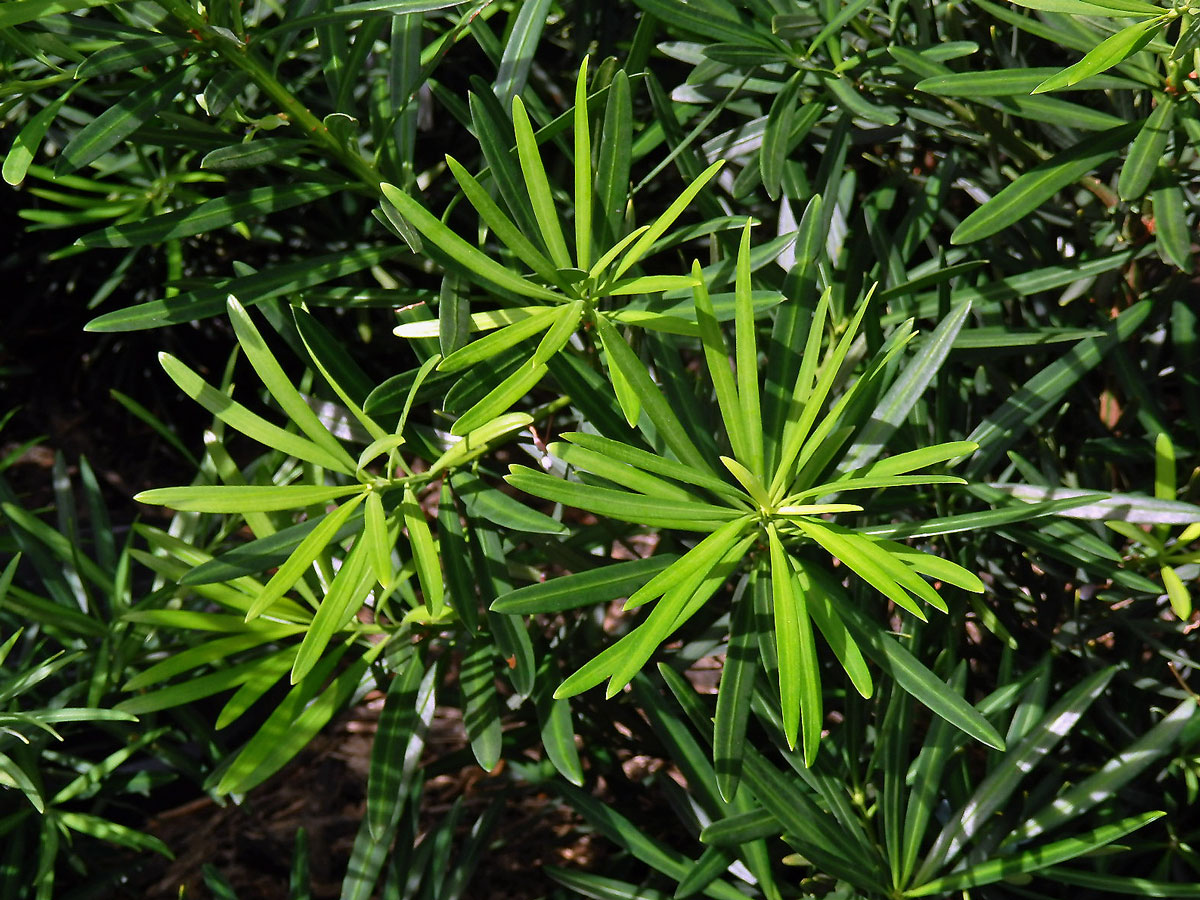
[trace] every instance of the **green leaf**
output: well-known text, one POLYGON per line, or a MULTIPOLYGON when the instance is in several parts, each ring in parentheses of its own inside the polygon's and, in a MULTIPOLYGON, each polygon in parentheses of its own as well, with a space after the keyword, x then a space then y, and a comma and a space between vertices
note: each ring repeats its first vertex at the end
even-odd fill
POLYGON ((512 615, 529 615, 559 612, 587 605, 607 602, 630 594, 679 559, 675 554, 662 554, 644 559, 606 564, 587 571, 551 579, 512 591, 497 599, 491 606, 492 611, 512 615))
POLYGON ((450 479, 456 496, 461 500, 469 515, 489 521, 506 529, 542 534, 563 534, 569 530, 563 523, 530 508, 500 490, 490 487, 474 475, 464 471, 453 473, 450 479))
POLYGON ((687 502, 697 499, 691 491, 600 453, 588 450, 578 445, 552 441, 546 448, 550 454, 579 469, 593 473, 627 490, 676 502, 687 502))
MULTIPOLYGON (((946 823, 914 877, 917 883, 924 882, 953 861, 973 836, 1012 795, 1022 780, 1064 738, 1095 699, 1102 694, 1115 672, 1115 668, 1109 667, 1096 672, 1068 691, 1024 737, 1021 741, 1006 753, 1000 762, 978 786, 961 811, 946 823)), ((1052 862, 1060 862, 1069 857, 1063 857, 1052 862)))
MULTIPOLYGON (((733 802, 741 781, 747 727, 755 678, 759 667, 757 625, 754 607, 749 593, 754 585, 748 584, 741 598, 736 602, 732 611, 729 636, 717 698, 713 736, 714 765, 718 790, 726 802, 733 802)), ((757 570, 750 575, 752 580, 763 576, 757 570)))
POLYGON ((261 444, 323 467, 348 474, 353 472, 353 465, 346 466, 347 453, 339 445, 336 453, 310 440, 275 426, 208 384, 186 365, 168 354, 160 352, 159 361, 163 368, 182 391, 222 421, 261 444))
POLYGON ((455 421, 450 430, 452 435, 460 436, 467 435, 506 412, 512 405, 527 394, 540 382, 547 372, 547 366, 531 358, 506 378, 455 421))
MULTIPOLYGON (((975 98, 984 97, 1007 97, 1029 94, 1040 84, 1058 72, 1058 68, 1006 68, 997 70, 958 72, 927 77, 914 86, 917 90, 938 95, 975 98)), ((1097 76, 1085 82, 1079 82, 1069 87, 1074 90, 1091 89, 1115 89, 1128 88, 1137 84, 1126 79, 1103 76, 1097 76)))
POLYGON ((571 268, 572 262, 563 235, 558 215, 529 117, 520 98, 515 96, 512 102, 512 114, 519 160, 526 188, 545 244, 555 265, 562 269, 571 268))
POLYGON ((859 694, 864 698, 870 698, 873 693, 873 681, 863 654, 840 616, 838 607, 824 590, 815 589, 806 569, 802 566, 796 571, 798 587, 803 591, 807 601, 807 609, 822 635, 831 648, 859 694))
MULTIPOLYGON (((850 603, 840 601, 835 608, 858 646, 904 689, 936 714, 980 742, 997 749, 1004 749, 1004 741, 995 728, 957 692, 951 690, 897 641, 850 603)), ((832 597, 845 598, 845 593, 837 582, 823 570, 800 559, 801 566, 821 591, 832 597)))
POLYGON ((373 579, 370 569, 367 542, 359 539, 344 559, 319 605, 311 623, 303 638, 292 667, 290 679, 293 685, 302 681, 314 668, 322 658, 328 645, 337 633, 343 629, 361 605, 373 579))
POLYGON ((951 243, 959 245, 973 242, 989 236, 1017 222, 1034 211, 1061 190, 1074 183, 1120 151, 1134 135, 1140 124, 1129 124, 1093 135, 1061 152, 1022 175, 961 222, 951 236, 951 243))
POLYGON ((470 272, 482 279, 519 295, 555 302, 561 300, 561 295, 521 277, 503 265, 491 259, 461 238, 397 187, 386 183, 381 185, 381 189, 387 199, 429 240, 470 272))
POLYGON ((507 36, 494 85, 495 94, 502 104, 506 104, 524 89, 534 58, 535 52, 549 14, 551 0, 533 0, 522 4, 510 14, 511 29, 507 36))
POLYGON ((1182 621, 1190 620, 1192 609, 1192 602, 1189 590, 1174 569, 1169 566, 1161 566, 1160 573, 1173 610, 1178 618, 1182 621))
POLYGON ((1189 204, 1179 183, 1175 180, 1173 175, 1166 174, 1161 186, 1152 190, 1151 194, 1156 232, 1156 242, 1162 256, 1185 272, 1191 273, 1192 268, 1191 254, 1192 238, 1188 223, 1189 204))
MULTIPOLYGON (((870 418, 858 433, 854 443, 846 452, 838 466, 839 471, 848 472, 872 462, 888 443, 891 437, 902 424, 943 365, 970 312, 971 304, 969 299, 944 318, 880 400, 870 418)), ((913 467, 920 468, 943 460, 935 460, 913 467)))
POLYGON ((1200 898, 1200 884, 1184 884, 1177 881, 1166 882, 1137 877, 1115 875, 1109 872, 1097 873, 1065 868, 1058 865, 1041 870, 1042 876, 1065 884, 1087 888, 1106 893, 1117 893, 1145 897, 1156 897, 1180 900, 1187 898, 1200 898))
POLYGON ((316 415, 274 357, 244 307, 231 295, 227 302, 228 311, 239 344, 264 385, 292 422, 296 424, 308 438, 342 463, 337 469, 348 475, 357 468, 349 454, 316 415))
POLYGON ((1143 772, 1156 760, 1171 752, 1184 730, 1196 713, 1196 701, 1189 697, 1181 702, 1173 711, 1086 778, 1069 786, 1012 832, 1005 844, 1016 844, 1050 831, 1080 816, 1102 803, 1143 772))
MULTIPOLYGON (((759 165, 763 186, 771 200, 778 200, 784 164, 790 148, 797 98, 804 74, 798 70, 788 80, 772 101, 764 128, 762 147, 759 154, 759 165)), ((823 111, 818 108, 818 114, 823 111)))
POLYGON ((967 438, 979 444, 980 450, 972 459, 965 473, 968 478, 978 478, 1000 459, 1013 443, 1058 402, 1070 387, 1099 362, 1112 348, 1132 335, 1150 312, 1149 301, 1140 301, 1122 311, 1104 338, 1084 340, 1028 381, 976 427, 967 438))
POLYGON ((379 841, 399 819, 413 774, 416 770, 424 743, 424 734, 433 712, 435 695, 436 666, 425 669, 416 653, 412 653, 402 671, 393 676, 387 692, 372 745, 367 790, 367 821, 372 834, 379 841))
POLYGON ((587 77, 588 59, 586 55, 580 65, 576 84, 574 114, 574 186, 575 206, 574 213, 576 237, 576 261, 578 268, 586 271, 591 263, 591 251, 593 216, 593 187, 591 157, 592 150, 587 103, 587 77))
MULTIPOLYGON (((457 372, 491 358, 531 336, 549 328, 559 311, 552 308, 536 310, 450 354, 438 366, 438 372, 457 372)), ((416 336, 403 326, 395 330, 399 336, 416 336)))
POLYGON ((172 101, 190 78, 193 69, 181 67, 165 78, 152 78, 126 95, 117 103, 90 121, 76 133, 61 153, 56 171, 71 172, 94 161, 131 135, 160 109, 172 101))
POLYGON ((496 690, 494 665, 495 655, 490 642, 478 640, 464 652, 459 676, 463 697, 463 722, 475 759, 485 771, 492 771, 499 762, 502 749, 502 738, 499 702, 496 690))
POLYGON ((152 489, 135 495, 134 500, 146 504, 167 506, 182 511, 231 513, 265 512, 287 510, 327 503, 349 494, 361 491, 361 486, 328 487, 316 485, 257 486, 192 486, 152 489))
POLYGON ((735 342, 738 394, 741 415, 745 424, 746 454, 743 461, 760 480, 765 478, 762 419, 758 379, 759 367, 755 319, 750 276, 750 223, 744 227, 739 248, 735 273, 735 342))
POLYGON ((655 605, 644 622, 618 642, 617 646, 623 648, 615 661, 606 697, 611 699, 637 674, 660 644, 697 610, 696 597, 708 598, 724 580, 725 573, 720 572, 720 564, 728 555, 740 558, 739 546, 743 548, 754 539, 753 535, 743 536, 747 524, 739 519, 725 524, 707 536, 688 552, 675 566, 686 573, 682 579, 667 591, 655 605), (706 592, 705 583, 715 570, 721 576, 706 592))
POLYGON ((310 147, 309 141, 293 138, 257 137, 253 140, 218 148, 207 153, 200 161, 200 169, 229 170, 264 167, 275 162, 294 157, 302 151, 310 147))
POLYGON ((137 851, 153 851, 169 859, 174 859, 174 854, 159 838, 90 814, 54 810, 54 821, 60 826, 99 840, 115 844, 137 851))
POLYGON ((444 607, 444 586, 440 562, 426 517, 411 487, 405 484, 402 512, 412 549, 418 576, 426 604, 434 617, 440 616, 444 607))
POLYGON ((566 481, 526 467, 513 465, 505 480, 519 490, 549 500, 592 512, 651 527, 664 527, 695 531, 706 531, 719 527, 738 515, 734 510, 699 502, 669 502, 660 498, 566 481))
POLYGON ((125 224, 115 225, 83 235, 76 244, 88 248, 111 248, 144 246, 213 231, 252 218, 291 208, 326 197, 346 188, 345 184, 302 184, 280 186, 268 185, 206 201, 192 206, 125 224))
POLYGON ((1072 85, 1086 78, 1099 73, 1123 61, 1144 47, 1155 35, 1155 30, 1165 21, 1160 16, 1125 27, 1111 35, 1085 55, 1083 59, 1044 81, 1034 89, 1033 94, 1041 93, 1072 85))
POLYGON ((62 13, 99 6, 108 5, 116 0, 12 0, 0 6, 0 27, 7 28, 62 13))
POLYGON ((749 509, 745 496, 733 486, 707 471, 701 471, 675 461, 599 435, 581 432, 564 432, 561 437, 576 445, 603 455, 615 462, 625 464, 684 483, 706 488, 735 505, 739 504, 749 509))
POLYGON ((629 383, 640 399, 646 414, 654 425, 663 440, 680 461, 701 471, 711 471, 711 466, 707 464, 662 392, 651 378, 646 368, 605 317, 599 315, 596 319, 596 326, 611 361, 629 383))
MULTIPOLYGON (((557 771, 572 784, 582 787, 584 783, 584 774, 578 751, 569 701, 565 699, 556 699, 548 695, 546 699, 539 703, 537 709, 540 722, 540 734, 544 750, 557 771)), ((543 682, 550 682, 550 673, 548 668, 539 676, 543 682)))
POLYGON ((1073 498, 1077 500, 1076 505, 1064 508, 1062 515, 1070 518, 1161 525, 1187 525, 1200 520, 1200 506, 1181 501, 1165 500, 1137 494, 1104 494, 1068 488, 1052 488, 1029 485, 988 483, 987 486, 1026 501, 1041 502, 1068 501, 1073 498))
POLYGON ((1147 15, 1158 16, 1168 11, 1142 0, 1012 0, 1018 5, 1033 9, 1070 15, 1117 17, 1126 17, 1132 15, 1147 15))
POLYGON ((22 791, 30 803, 39 814, 45 812, 45 801, 37 785, 22 768, 7 755, 0 751, 0 782, 6 782, 22 791))
POLYGON ((631 163, 631 147, 633 127, 629 80, 625 70, 621 69, 615 75, 608 94, 596 170, 595 204, 603 221, 607 221, 614 240, 619 233, 628 194, 631 163))
POLYGON ((768 525, 774 622, 778 648, 779 683, 784 735, 789 747, 794 749, 802 717, 804 761, 811 766, 818 749, 823 718, 820 678, 810 620, 804 595, 800 592, 790 563, 775 528, 768 525))
POLYGON ((516 256, 542 278, 561 289, 565 286, 553 263, 530 241, 501 209, 473 176, 451 156, 447 153, 446 161, 451 173, 462 189, 464 194, 483 220, 501 242, 510 248, 516 256))
POLYGON ((1129 201, 1140 199, 1145 193, 1165 151, 1168 140, 1174 130, 1175 110, 1176 101, 1174 97, 1167 95, 1158 99, 1158 104, 1144 121, 1130 149, 1121 169, 1118 182, 1118 194, 1122 200, 1129 201))
POLYGON ((243 793, 263 782, 290 761, 350 699, 367 670, 369 657, 360 658, 338 673, 323 692, 320 688, 341 658, 341 652, 337 651, 324 657, 300 684, 295 685, 221 776, 214 788, 221 793, 243 793))
POLYGON ((629 250, 611 275, 611 279, 618 279, 631 267, 639 261, 656 241, 663 235, 700 191, 724 164, 724 160, 718 160, 702 172, 638 239, 629 250))
POLYGON ((274 265, 261 272, 221 281, 216 287, 204 287, 167 298, 133 305, 98 317, 87 324, 84 330, 95 332, 116 332, 140 330, 187 322, 221 314, 225 311, 227 297, 232 293, 247 307, 286 293, 294 293, 377 265, 406 251, 393 245, 383 247, 357 248, 305 259, 299 262, 274 265))
MULTIPOLYGON (((29 119, 17 134, 5 158, 0 173, 7 184, 17 186, 21 184, 49 128, 72 92, 68 90, 29 119)), ((11 9, 10 3, 5 9, 11 9)), ((5 10, 0 10, 1 17, 5 10)))
POLYGON ((969 867, 961 871, 929 881, 903 892, 905 897, 944 896, 948 892, 989 884, 1024 873, 1035 871, 1088 854, 1164 816, 1165 812, 1154 811, 1132 816, 1087 832, 1024 851, 1009 857, 989 860, 969 867))

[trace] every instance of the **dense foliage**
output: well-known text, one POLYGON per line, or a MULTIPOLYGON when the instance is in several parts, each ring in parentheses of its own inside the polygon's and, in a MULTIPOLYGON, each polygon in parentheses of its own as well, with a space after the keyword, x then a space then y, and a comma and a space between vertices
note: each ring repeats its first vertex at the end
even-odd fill
MULTIPOLYGON (((162 334, 158 381, 209 421, 202 435, 183 430, 191 415, 144 407, 125 382, 114 396, 178 448, 177 483, 139 493, 146 520, 118 530, 87 459, 55 465, 53 509, 37 508, 4 476, 28 445, 0 459, 0 798, 0 896, 55 897, 84 875, 91 889, 127 879, 141 853, 172 853, 135 814, 169 784, 239 801, 283 769, 340 713, 374 690, 386 696, 372 750, 364 816, 342 884, 342 897, 484 897, 470 879, 477 860, 522 837, 503 830, 503 801, 431 822, 421 814, 424 780, 442 764, 425 746, 435 709, 458 708, 476 764, 516 784, 538 784, 611 845, 604 872, 555 868, 551 897, 1050 897, 1075 888, 1139 896, 1200 897, 1195 800, 1200 788, 1200 723, 1191 682, 1192 583, 1200 570, 1196 461, 1200 400, 1193 252, 1200 31, 1193 8, 1127 0, 904 2, 429 0, 262 2, 10 0, 0 6, 0 118, 12 140, 2 167, 29 227, 62 237, 40 265, 93 316, 89 332, 162 334), (648 756, 664 767, 629 790, 631 758, 648 756), (224 364, 198 358, 189 333, 229 352, 224 364)), ((307 849, 299 833, 288 892, 308 897, 307 849)), ((233 892, 210 868, 213 892, 233 892)))

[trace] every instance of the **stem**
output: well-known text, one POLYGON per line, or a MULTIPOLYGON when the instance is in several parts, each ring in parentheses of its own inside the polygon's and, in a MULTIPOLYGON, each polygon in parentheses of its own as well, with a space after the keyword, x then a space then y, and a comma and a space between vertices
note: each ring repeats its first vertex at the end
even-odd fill
POLYGON ((300 129, 327 153, 332 156, 377 195, 382 196, 379 187, 383 179, 373 165, 359 154, 339 141, 319 119, 293 94, 281 83, 246 43, 241 43, 222 30, 209 25, 205 17, 196 11, 187 0, 158 0, 158 4, 176 19, 200 41, 208 45, 225 60, 245 72, 263 92, 279 105, 292 125, 300 129))

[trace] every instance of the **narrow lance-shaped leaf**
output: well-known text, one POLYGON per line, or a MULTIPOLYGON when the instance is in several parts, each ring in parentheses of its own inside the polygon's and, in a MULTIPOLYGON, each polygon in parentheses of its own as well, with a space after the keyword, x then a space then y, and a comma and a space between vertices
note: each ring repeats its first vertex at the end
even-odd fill
POLYGON ((309 439, 343 462, 340 470, 347 473, 354 470, 353 461, 345 449, 320 420, 298 391, 270 351, 246 310, 234 296, 230 295, 227 301, 227 309, 240 346, 266 388, 287 415, 309 439))
POLYGON ((530 241, 499 207, 479 182, 451 155, 447 154, 445 158, 452 175, 458 183, 464 194, 486 224, 501 242, 510 248, 530 269, 549 282, 562 288, 561 279, 554 266, 534 244, 530 241))
POLYGON ((453 232, 439 220, 397 187, 384 183, 381 188, 386 198, 427 238, 453 259, 460 263, 468 270, 478 276, 518 295, 553 301, 561 300, 561 295, 526 280, 487 256, 453 232))
MULTIPOLYGON (((732 611, 729 636, 717 698, 713 736, 714 764, 718 789, 725 802, 731 802, 737 794, 742 775, 743 751, 755 677, 759 666, 756 616, 751 596, 754 584, 748 583, 742 597, 736 602, 732 611)), ((751 580, 762 577, 757 570, 750 575, 751 580)))
POLYGON ((160 353, 159 360, 163 368, 182 391, 226 424, 264 445, 320 466, 349 474, 354 468, 344 462, 345 451, 341 447, 336 454, 306 438, 284 430, 260 417, 218 390, 209 385, 197 374, 183 363, 166 353, 160 353))
POLYGON ((1118 153, 1134 135, 1140 125, 1129 124, 1091 136, 1054 156, 1018 178, 960 223, 951 236, 951 244, 966 244, 990 236, 1029 215, 1059 191, 1075 182, 1118 153))
POLYGON ((74 171, 94 161, 133 133, 162 107, 171 102, 193 74, 191 68, 181 66, 166 78, 152 78, 126 95, 116 104, 103 112, 77 132, 62 152, 57 167, 62 172, 74 171))
POLYGON ((1130 25, 1111 35, 1085 55, 1083 59, 1044 81, 1033 90, 1035 94, 1073 85, 1086 78, 1099 73, 1121 62, 1142 48, 1154 38, 1156 29, 1163 23, 1163 18, 1158 17, 1130 25))
POLYGON ((722 419, 735 456, 745 460, 750 460, 750 444, 747 434, 748 429, 756 426, 748 421, 741 404, 734 375, 730 367, 728 347, 716 319, 709 293, 703 279, 699 261, 693 261, 692 274, 698 280, 692 291, 696 318, 707 368, 714 387, 722 419))
POLYGON ((514 97, 512 107, 513 121, 519 160, 527 191, 544 240, 553 262, 560 268, 570 268, 572 264, 562 231, 558 215, 531 123, 520 97, 514 97))
POLYGON ((576 264, 578 268, 586 271, 590 265, 593 216, 592 204, 593 194, 591 156, 591 141, 587 103, 587 77, 588 59, 586 55, 580 66, 576 84, 574 118, 574 139, 575 207, 574 211, 576 238, 576 264))
POLYGON ((404 489, 403 506, 403 516, 413 550, 414 560, 427 607, 435 618, 442 613, 444 606, 444 586, 440 562, 437 555, 432 535, 423 510, 417 500, 412 488, 406 485, 404 489))
POLYGON ((1174 126, 1176 98, 1164 95, 1143 123, 1122 166, 1118 182, 1118 194, 1122 200, 1129 201, 1140 199, 1146 191, 1165 150, 1174 126))
POLYGON ((785 738, 791 748, 795 747, 797 735, 802 721, 804 758, 807 765, 812 765, 818 748, 823 715, 819 672, 810 621, 804 596, 797 590, 798 586, 785 550, 773 525, 767 529, 770 551, 772 594, 778 651, 780 696, 785 738))
POLYGON ((745 463, 758 478, 765 479, 762 421, 758 376, 759 368, 755 317, 752 296, 750 253, 750 222, 743 229, 737 258, 735 281, 735 345, 737 365, 738 398, 741 406, 740 412, 745 423, 746 453, 745 463))
POLYGON ((627 270, 641 259, 658 238, 662 236, 699 192, 724 164, 724 160, 717 160, 700 174, 634 244, 619 264, 612 275, 613 279, 620 278, 627 270))

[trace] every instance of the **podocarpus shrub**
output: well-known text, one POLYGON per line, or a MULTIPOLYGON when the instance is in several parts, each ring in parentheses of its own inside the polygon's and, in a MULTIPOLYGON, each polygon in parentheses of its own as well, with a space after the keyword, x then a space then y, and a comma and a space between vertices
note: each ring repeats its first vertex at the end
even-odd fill
MULTIPOLYGON (((424 738, 436 704, 459 706, 475 761, 519 781, 542 780, 619 851, 607 873, 559 870, 554 877, 583 896, 641 896, 659 885, 684 896, 1038 896, 1062 883, 1153 896, 1200 895, 1184 797, 1197 784, 1187 633, 1199 511, 1181 480, 1198 430, 1191 254, 1192 12, 1129 0, 1058 0, 1026 6, 641 0, 635 5, 396 2, 66 4, 16 0, 0 7, 12 144, 2 174, 29 192, 28 220, 72 234, 55 264, 161 268, 159 295, 118 307, 113 293, 89 329, 108 333, 224 318, 236 350, 223 374, 202 373, 181 353, 160 358, 168 379, 213 416, 199 466, 138 499, 178 510, 167 529, 141 525, 127 556, 151 584, 99 625, 106 635, 153 634, 144 652, 119 655, 102 699, 152 725, 207 698, 220 698, 204 790, 241 797, 281 770, 339 711, 374 687, 387 693, 345 895, 461 896, 502 808, 481 812, 453 875, 444 875, 458 814, 416 847, 424 738), (682 779, 649 783, 681 817, 679 827, 635 821, 602 787, 623 780, 622 753, 656 754, 682 779), (686 675, 714 658, 722 664, 715 698, 696 693, 686 675), (1083 56, 1063 70, 1062 46, 1083 56), (249 737, 221 739, 236 721, 249 737)), ((54 850, 10 863, 15 882, 53 892, 54 850)), ((11 497, 5 527, 68 551, 11 497)), ((6 780, 35 800, 30 766, 7 756, 6 780)), ((13 626, 34 616, 28 604, 0 611, 13 626)), ((13 562, 14 585, 47 577, 13 562)), ((38 615, 72 597, 53 590, 38 615)), ((40 827, 26 814, 0 828, 40 827)))

